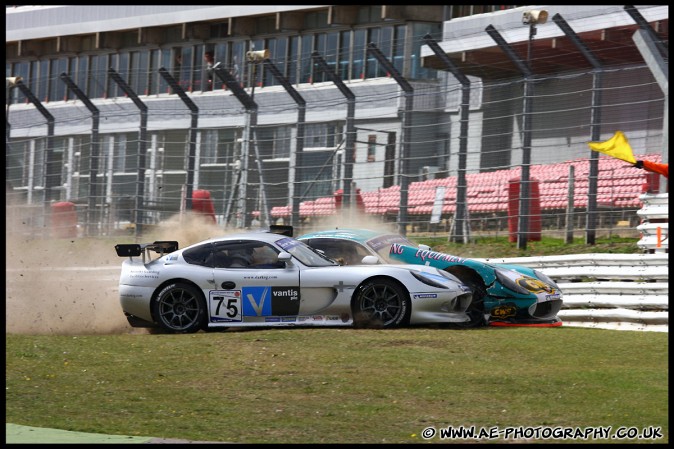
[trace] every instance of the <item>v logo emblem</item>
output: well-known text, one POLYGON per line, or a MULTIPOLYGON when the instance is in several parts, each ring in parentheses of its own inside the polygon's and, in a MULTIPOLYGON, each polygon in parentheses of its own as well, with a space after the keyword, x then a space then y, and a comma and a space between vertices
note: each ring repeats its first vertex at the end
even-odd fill
POLYGON ((253 294, 249 293, 247 294, 247 298, 254 310, 257 316, 262 316, 262 312, 265 300, 269 287, 268 287, 263 290, 260 300, 260 303, 258 304, 253 294))

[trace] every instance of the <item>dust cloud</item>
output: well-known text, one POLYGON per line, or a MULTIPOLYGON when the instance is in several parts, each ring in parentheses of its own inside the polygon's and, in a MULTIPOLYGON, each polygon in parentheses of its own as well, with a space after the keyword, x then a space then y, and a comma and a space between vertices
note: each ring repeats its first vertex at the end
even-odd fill
MULTIPOLYGON (((38 335, 91 335, 137 333, 147 333, 146 329, 135 329, 129 325, 120 307, 118 293, 118 281, 122 259, 115 254, 114 245, 120 243, 142 243, 157 240, 177 240, 181 248, 209 238, 225 235, 229 232, 199 215, 188 214, 176 215, 154 227, 138 239, 130 234, 98 238, 43 238, 26 236, 16 232, 27 224, 11 212, 8 207, 6 217, 6 333, 38 335)), ((321 229, 346 228, 366 228, 395 232, 395 226, 354 212, 343 211, 341 216, 325 217, 304 223, 301 229, 295 230, 295 235, 321 229)))
MULTIPOLYGON (((6 215, 6 333, 41 335, 89 335, 135 333, 146 333, 145 329, 134 329, 128 323, 119 304, 118 283, 122 259, 115 254, 114 245, 120 243, 135 243, 134 235, 122 235, 97 239, 85 238, 39 238, 21 235, 16 232, 27 224, 9 211, 6 215)), ((156 240, 177 240, 181 247, 215 236, 224 234, 223 229, 208 223, 200 216, 185 215, 181 218, 173 217, 140 238, 138 243, 150 242, 156 240)))

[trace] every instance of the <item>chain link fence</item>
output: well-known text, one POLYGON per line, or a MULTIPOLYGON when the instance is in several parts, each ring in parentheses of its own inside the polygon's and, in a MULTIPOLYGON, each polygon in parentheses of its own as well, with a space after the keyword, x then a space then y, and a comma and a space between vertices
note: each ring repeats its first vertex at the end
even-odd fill
POLYGON ((250 228, 283 222, 305 230, 355 222, 355 217, 367 218, 368 222, 396 224, 403 232, 453 234, 459 225, 466 240, 477 235, 517 235, 522 200, 526 200, 527 238, 578 236, 590 232, 600 235, 618 234, 638 238, 640 194, 659 191, 659 178, 619 160, 590 152, 591 126, 598 126, 602 140, 621 129, 629 138, 637 158, 661 161, 666 99, 646 65, 604 69, 602 83, 596 84, 594 72, 537 77, 532 101, 530 162, 523 161, 523 79, 485 83, 471 76, 470 105, 461 105, 462 87, 449 73, 439 73, 437 80, 410 80, 411 92, 403 90, 391 77, 350 82, 348 88, 353 96, 345 96, 330 82, 294 85, 306 105, 301 107, 279 86, 243 91, 257 107, 253 109, 228 89, 188 94, 194 109, 173 93, 137 97, 147 108, 147 125, 143 124, 143 112, 127 97, 95 101, 96 115, 79 100, 46 105, 54 119, 52 127, 32 104, 13 104, 7 108, 6 181, 8 237, 18 234, 39 238, 126 235, 138 236, 171 217, 189 212, 202 214, 223 229, 250 228), (461 157, 465 157, 465 196, 463 207, 457 188, 461 157), (524 166, 529 169, 529 198, 519 198, 524 166), (461 107, 469 107, 467 132, 462 131, 461 107), (592 163, 597 163, 596 190, 591 191, 592 163), (456 222, 457 209, 467 211, 463 220, 456 222))

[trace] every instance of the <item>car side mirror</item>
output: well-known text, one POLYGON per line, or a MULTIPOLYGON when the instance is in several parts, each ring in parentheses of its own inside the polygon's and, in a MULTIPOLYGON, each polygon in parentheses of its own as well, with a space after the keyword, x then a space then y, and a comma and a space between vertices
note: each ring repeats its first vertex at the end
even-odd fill
POLYGON ((421 250, 425 250, 430 251, 431 249, 431 247, 427 245, 421 244, 419 244, 418 247, 421 250))
POLYGON ((278 255, 278 261, 281 262, 286 263, 290 261, 292 257, 290 253, 283 251, 285 252, 280 252, 278 255))
POLYGON ((364 257, 363 258, 361 262, 361 263, 367 265, 375 265, 379 262, 377 257, 372 255, 368 255, 364 257))

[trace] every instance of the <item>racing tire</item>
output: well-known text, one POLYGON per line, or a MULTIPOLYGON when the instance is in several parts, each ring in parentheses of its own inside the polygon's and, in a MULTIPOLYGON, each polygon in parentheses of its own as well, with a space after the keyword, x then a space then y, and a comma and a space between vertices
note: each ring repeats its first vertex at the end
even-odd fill
POLYGON ((206 305, 202 294, 197 288, 185 283, 172 283, 163 288, 156 297, 152 304, 152 312, 154 318, 161 328, 171 333, 194 333, 206 327, 207 320, 206 315, 206 305))
POLYGON ((388 279, 381 278, 367 281, 357 291, 354 302, 354 327, 392 328, 406 325, 409 321, 411 306, 408 292, 397 283, 388 279))

